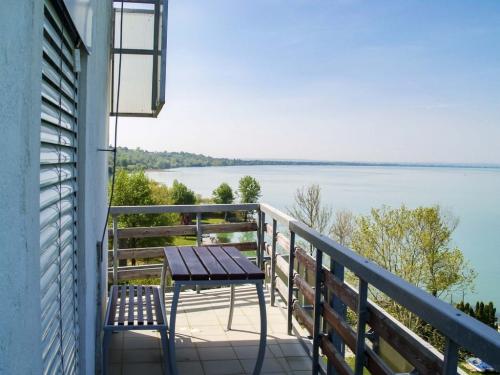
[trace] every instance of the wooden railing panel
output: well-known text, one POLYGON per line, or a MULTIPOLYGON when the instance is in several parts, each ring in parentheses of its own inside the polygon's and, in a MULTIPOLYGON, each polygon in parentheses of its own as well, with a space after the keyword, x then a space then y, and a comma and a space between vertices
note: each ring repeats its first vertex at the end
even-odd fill
MULTIPOLYGON (((119 239, 138 238, 161 237, 193 235, 196 235, 197 231, 197 225, 174 225, 172 226, 140 227, 124 228, 119 228, 117 231, 119 239)), ((257 224, 253 222, 243 222, 241 223, 207 224, 202 224, 201 229, 204 234, 248 232, 257 230, 257 224)), ((111 238, 113 234, 112 230, 109 230, 107 235, 111 238)))
MULTIPOLYGON (((117 251, 118 255, 118 259, 141 259, 162 258, 164 255, 164 247, 150 247, 146 248, 138 248, 120 249, 117 251)), ((249 241, 251 242, 233 243, 219 243, 203 244, 202 246, 210 247, 219 246, 226 246, 235 247, 241 251, 254 251, 257 249, 257 245, 255 241, 249 241)), ((111 264, 113 257, 113 251, 109 251, 108 255, 108 259, 111 264)))

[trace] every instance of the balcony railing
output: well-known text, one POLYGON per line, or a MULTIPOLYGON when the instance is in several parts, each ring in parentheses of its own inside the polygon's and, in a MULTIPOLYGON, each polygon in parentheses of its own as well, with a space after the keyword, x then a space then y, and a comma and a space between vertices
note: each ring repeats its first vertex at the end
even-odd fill
POLYGON ((381 339, 419 374, 457 374, 460 347, 480 357, 495 368, 500 369, 500 333, 456 309, 449 304, 412 285, 349 249, 308 227, 303 223, 267 204, 236 204, 228 205, 151 206, 112 207, 113 228, 109 233, 113 240, 113 249, 110 253, 109 275, 113 282, 120 282, 135 278, 160 277, 161 263, 136 266, 119 266, 119 259, 147 259, 162 257, 162 247, 119 249, 119 240, 123 238, 137 238, 194 235, 198 245, 211 246, 202 242, 202 235, 215 233, 255 232, 255 241, 230 244, 244 251, 255 251, 255 262, 268 271, 272 305, 278 292, 288 309, 288 330, 291 335, 294 318, 308 330, 312 339, 312 349, 313 373, 325 372, 329 374, 362 374, 365 367, 373 374, 395 374, 378 347, 381 339), (442 354, 367 298, 369 286, 376 289, 438 330, 445 337, 445 350, 442 354), (196 215, 195 223, 191 225, 177 225, 168 227, 118 228, 119 215, 177 213, 196 215), (234 223, 202 224, 203 214, 255 211, 256 220, 234 223), (358 278, 358 288, 353 288, 343 280, 346 269, 350 271, 358 278), (355 354, 354 370, 349 366, 345 359, 345 345, 355 354), (356 312, 356 328, 352 327, 346 319, 346 308, 356 312), (315 258, 299 245, 314 247, 315 258))

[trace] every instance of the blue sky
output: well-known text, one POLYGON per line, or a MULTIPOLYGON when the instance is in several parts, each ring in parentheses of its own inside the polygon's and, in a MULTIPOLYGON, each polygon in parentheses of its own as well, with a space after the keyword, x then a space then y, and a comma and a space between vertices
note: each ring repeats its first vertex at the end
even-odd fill
POLYGON ((119 145, 155 150, 186 151, 227 157, 331 160, 500 163, 500 1, 475 0, 431 1, 396 0, 390 1, 320 0, 171 0, 169 15, 167 102, 158 120, 120 119, 119 145))

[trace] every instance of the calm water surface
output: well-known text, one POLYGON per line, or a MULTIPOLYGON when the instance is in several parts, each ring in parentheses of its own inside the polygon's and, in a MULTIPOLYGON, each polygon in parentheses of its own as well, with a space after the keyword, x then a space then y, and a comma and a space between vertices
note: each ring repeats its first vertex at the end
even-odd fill
POLYGON ((496 306, 500 307, 500 169, 439 168, 419 167, 356 167, 334 166, 241 166, 233 167, 185 168, 162 171, 149 171, 148 175, 159 182, 170 185, 175 178, 181 181, 197 193, 208 197, 221 182, 227 182, 235 189, 241 177, 247 175, 255 177, 261 184, 263 195, 261 201, 271 204, 283 210, 292 205, 294 194, 297 188, 314 182, 321 186, 325 204, 331 205, 333 209, 347 209, 359 214, 367 214, 372 207, 379 207, 383 205, 398 206, 403 203, 410 207, 439 204, 459 218, 460 223, 453 237, 455 245, 459 247, 479 274, 475 284, 476 292, 467 296, 467 300, 493 300, 496 306))

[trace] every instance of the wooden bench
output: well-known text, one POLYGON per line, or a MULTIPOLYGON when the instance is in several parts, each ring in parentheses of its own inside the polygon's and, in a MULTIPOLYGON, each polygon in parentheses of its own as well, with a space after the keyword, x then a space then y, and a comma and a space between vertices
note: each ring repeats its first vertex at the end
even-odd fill
POLYGON ((184 246, 182 247, 168 247, 164 249, 165 256, 161 282, 162 294, 164 290, 168 273, 171 277, 173 284, 173 297, 170 311, 169 338, 169 353, 172 371, 173 375, 177 374, 175 359, 175 325, 178 302, 182 286, 222 286, 231 285, 230 302, 230 309, 228 325, 228 329, 231 329, 234 306, 234 285, 252 284, 256 286, 260 309, 260 336, 259 349, 253 375, 259 375, 261 370, 265 352, 267 330, 266 311, 265 301, 263 292, 264 272, 254 264, 235 247, 196 247, 184 246))
POLYGON ((167 323, 163 299, 159 288, 155 286, 112 285, 107 306, 104 328, 103 349, 103 374, 107 374, 108 357, 109 345, 112 332, 127 330, 156 330, 160 332, 161 336, 165 366, 165 374, 170 373, 168 350, 167 323))

